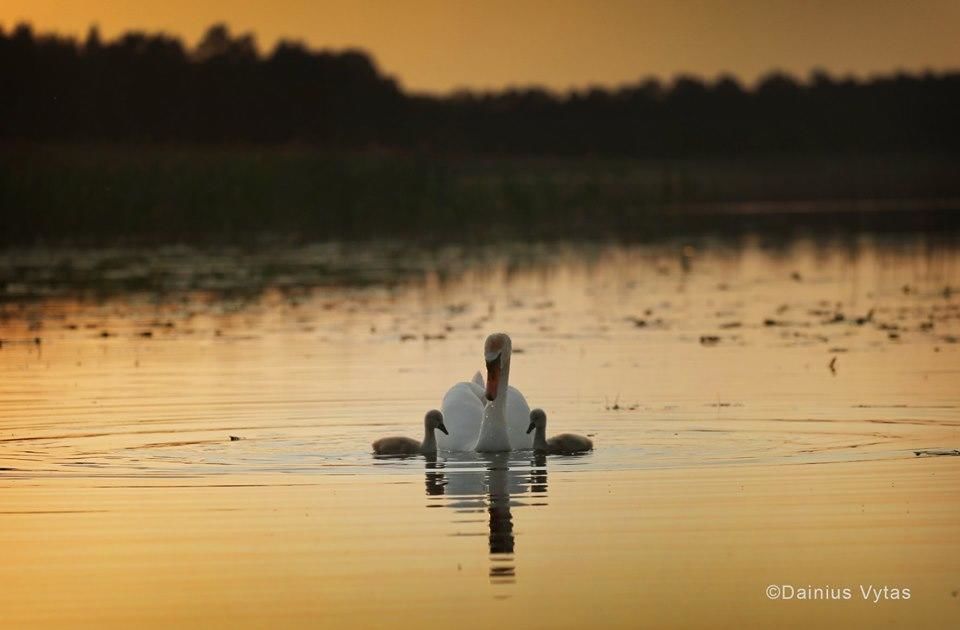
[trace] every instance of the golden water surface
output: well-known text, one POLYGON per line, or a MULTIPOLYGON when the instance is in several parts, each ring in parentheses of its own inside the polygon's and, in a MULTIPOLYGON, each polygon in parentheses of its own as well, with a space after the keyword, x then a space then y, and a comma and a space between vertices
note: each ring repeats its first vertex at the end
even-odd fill
POLYGON ((953 627, 960 612, 960 281, 960 248, 951 239, 860 237, 846 240, 767 242, 757 239, 640 245, 539 245, 474 253, 447 248, 403 258, 403 252, 307 245, 277 252, 165 250, 145 252, 21 251, 0 256, 7 274, 0 328, 0 627, 485 627, 502 623, 514 627, 953 627), (483 368, 482 339, 496 329, 513 337, 512 384, 549 413, 548 431, 591 434, 597 450, 575 458, 526 453, 375 459, 368 444, 384 434, 421 435, 423 414, 456 382, 483 368), (799 599, 797 591, 828 593, 847 588, 850 598, 799 599), (768 598, 770 585, 795 593, 790 600, 768 598), (103 279, 101 284, 62 282, 63 277, 103 279))

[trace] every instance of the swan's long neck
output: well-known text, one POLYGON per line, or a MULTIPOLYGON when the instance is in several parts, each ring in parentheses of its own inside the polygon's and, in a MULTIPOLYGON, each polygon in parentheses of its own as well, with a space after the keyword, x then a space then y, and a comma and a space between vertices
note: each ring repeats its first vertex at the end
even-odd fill
POLYGON ((425 424, 425 432, 423 442, 422 440, 420 451, 423 453, 435 453, 437 450, 437 442, 435 434, 435 429, 428 424, 425 424))
POLYGON ((548 450, 548 445, 546 437, 546 428, 545 423, 536 427, 535 432, 533 448, 537 451, 543 451, 548 450))
POLYGON ((501 354, 501 366, 495 399, 486 404, 475 450, 482 452, 499 452, 512 450, 508 435, 505 414, 509 374, 510 359, 509 348, 501 354))
POLYGON ((493 402, 496 414, 495 418, 506 422, 505 417, 506 401, 509 383, 510 361, 510 352, 508 348, 504 352, 501 359, 501 367, 496 398, 493 402))

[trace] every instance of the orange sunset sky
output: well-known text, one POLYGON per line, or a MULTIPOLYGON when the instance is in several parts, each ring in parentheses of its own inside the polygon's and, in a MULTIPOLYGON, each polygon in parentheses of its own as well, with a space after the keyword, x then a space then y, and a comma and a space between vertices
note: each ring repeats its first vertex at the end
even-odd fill
POLYGON ((637 0, 551 1, 529 0, 470 2, 451 0, 378 1, 282 0, 255 2, 244 0, 3 0, 0 4, 0 24, 7 30, 24 19, 41 32, 53 31, 81 36, 96 22, 106 38, 131 29, 176 33, 192 46, 211 22, 226 21, 234 32, 254 31, 262 50, 269 50, 280 37, 300 39, 317 48, 359 47, 371 53, 384 71, 396 77, 407 89, 443 93, 460 87, 483 89, 536 84, 560 90, 591 85, 615 85, 651 76, 667 79, 683 72, 710 78, 727 71, 749 83, 773 68, 805 77, 813 68, 860 76, 897 71, 960 69, 960 0, 792 0, 637 0))

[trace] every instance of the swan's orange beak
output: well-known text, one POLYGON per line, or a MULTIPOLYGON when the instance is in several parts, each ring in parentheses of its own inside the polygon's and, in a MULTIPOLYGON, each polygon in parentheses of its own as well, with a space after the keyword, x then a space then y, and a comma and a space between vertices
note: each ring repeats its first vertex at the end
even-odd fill
POLYGON ((498 354, 495 358, 486 362, 487 368, 486 391, 486 397, 490 402, 496 399, 501 368, 500 361, 500 355, 498 354))

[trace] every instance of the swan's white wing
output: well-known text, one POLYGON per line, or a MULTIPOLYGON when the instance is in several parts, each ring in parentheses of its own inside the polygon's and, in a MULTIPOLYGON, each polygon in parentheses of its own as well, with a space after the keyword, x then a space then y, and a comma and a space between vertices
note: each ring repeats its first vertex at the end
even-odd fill
POLYGON ((485 387, 483 378, 480 372, 478 371, 467 385, 469 385, 482 404, 486 405, 485 394, 485 387))
POLYGON ((483 416, 484 405, 482 401, 482 387, 479 396, 476 391, 479 387, 473 382, 462 382, 454 385, 444 396, 441 407, 444 418, 444 424, 450 435, 437 431, 438 448, 453 451, 467 451, 472 450, 477 441, 483 416))
POLYGON ((533 449, 534 433, 527 434, 526 430, 529 425, 530 408, 523 394, 514 387, 510 386, 508 388, 505 412, 510 443, 512 450, 533 449))

